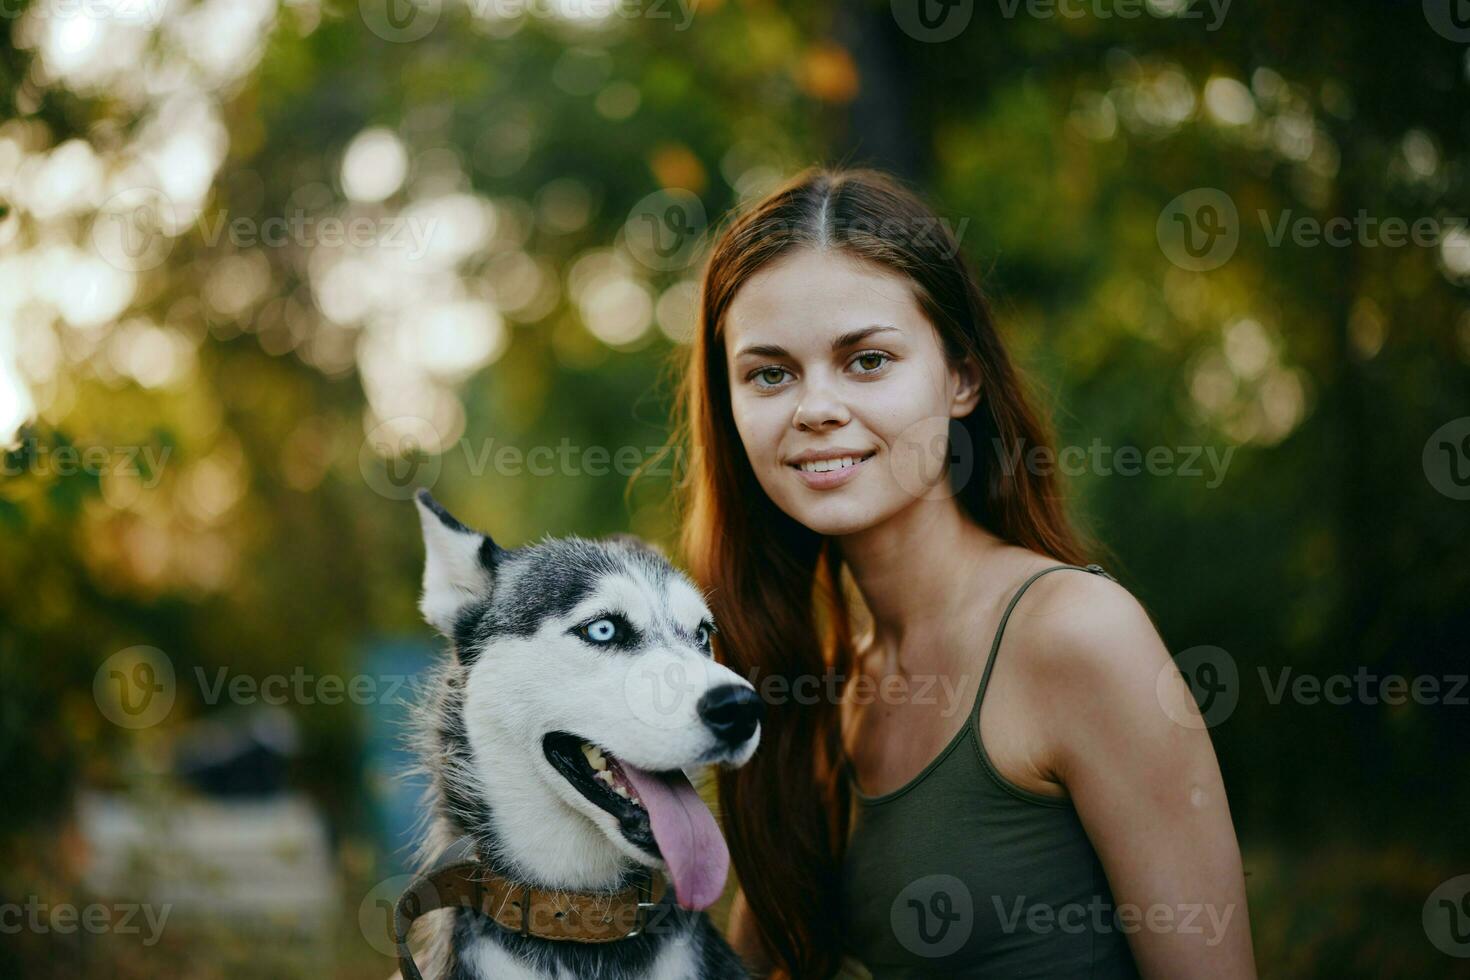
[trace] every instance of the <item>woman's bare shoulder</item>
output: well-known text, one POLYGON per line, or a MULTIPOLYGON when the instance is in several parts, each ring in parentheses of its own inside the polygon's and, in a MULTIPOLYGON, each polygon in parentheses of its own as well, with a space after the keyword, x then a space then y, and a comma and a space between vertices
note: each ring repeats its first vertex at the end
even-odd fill
POLYGON ((1060 692, 1059 682, 1085 690, 1151 681, 1170 658, 1154 624, 1141 602, 1126 587, 1103 575, 1082 571, 1050 573, 1034 582, 1024 601, 1017 606, 1008 630, 1018 627, 1018 641, 1025 645, 1027 672, 1053 692, 1060 692))

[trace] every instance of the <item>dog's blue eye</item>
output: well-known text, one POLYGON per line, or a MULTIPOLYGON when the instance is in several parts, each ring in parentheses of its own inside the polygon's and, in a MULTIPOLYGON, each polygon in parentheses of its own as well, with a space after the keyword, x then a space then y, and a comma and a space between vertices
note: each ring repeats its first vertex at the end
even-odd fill
POLYGON ((595 646, 624 649, 630 649, 638 646, 643 640, 642 632, 619 613, 606 612, 571 628, 568 632, 595 646))
POLYGON ((708 650, 711 645, 712 637, 715 631, 713 626, 707 622, 700 624, 695 633, 695 640, 697 645, 702 648, 708 650))

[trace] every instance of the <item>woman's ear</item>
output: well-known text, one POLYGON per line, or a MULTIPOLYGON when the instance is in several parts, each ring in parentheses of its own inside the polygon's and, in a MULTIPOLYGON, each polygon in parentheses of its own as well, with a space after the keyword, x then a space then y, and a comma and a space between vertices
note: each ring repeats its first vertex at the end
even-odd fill
POLYGON ((951 377, 955 384, 955 389, 951 401, 950 414, 952 418, 962 418, 970 414, 979 402, 982 389, 982 374, 978 360, 972 356, 966 356, 961 362, 950 366, 951 377))

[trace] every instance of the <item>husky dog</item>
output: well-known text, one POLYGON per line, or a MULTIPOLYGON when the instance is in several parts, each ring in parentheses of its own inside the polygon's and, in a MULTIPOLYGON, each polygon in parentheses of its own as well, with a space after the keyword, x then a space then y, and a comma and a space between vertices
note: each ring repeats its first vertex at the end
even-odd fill
POLYGON ((723 980, 748 974, 703 911, 720 897, 730 858, 716 822, 685 775, 709 765, 742 766, 757 748, 763 705, 748 681, 713 660, 710 642, 716 627, 700 592, 657 551, 634 538, 553 538, 509 549, 458 522, 424 490, 416 497, 427 551, 420 611, 451 642, 453 655, 437 668, 416 717, 416 747, 428 776, 429 833, 418 857, 425 873, 454 848, 468 848, 477 869, 512 883, 510 895, 537 888, 551 908, 565 895, 591 901, 663 875, 669 882, 662 899, 638 910, 656 920, 612 941, 559 941, 516 929, 468 904, 431 913, 424 976, 429 980, 723 980))

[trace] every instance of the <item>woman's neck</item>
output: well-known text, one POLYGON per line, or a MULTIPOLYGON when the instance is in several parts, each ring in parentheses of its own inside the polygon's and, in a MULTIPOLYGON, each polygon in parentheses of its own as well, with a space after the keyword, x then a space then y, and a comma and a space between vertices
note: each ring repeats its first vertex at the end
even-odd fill
POLYGON ((957 621, 955 617, 973 603, 972 583, 978 569, 993 560, 1006 545, 1003 541, 971 520, 952 497, 936 500, 920 500, 883 523, 840 539, 839 548, 873 618, 873 647, 896 652, 910 642, 926 643, 957 621))

